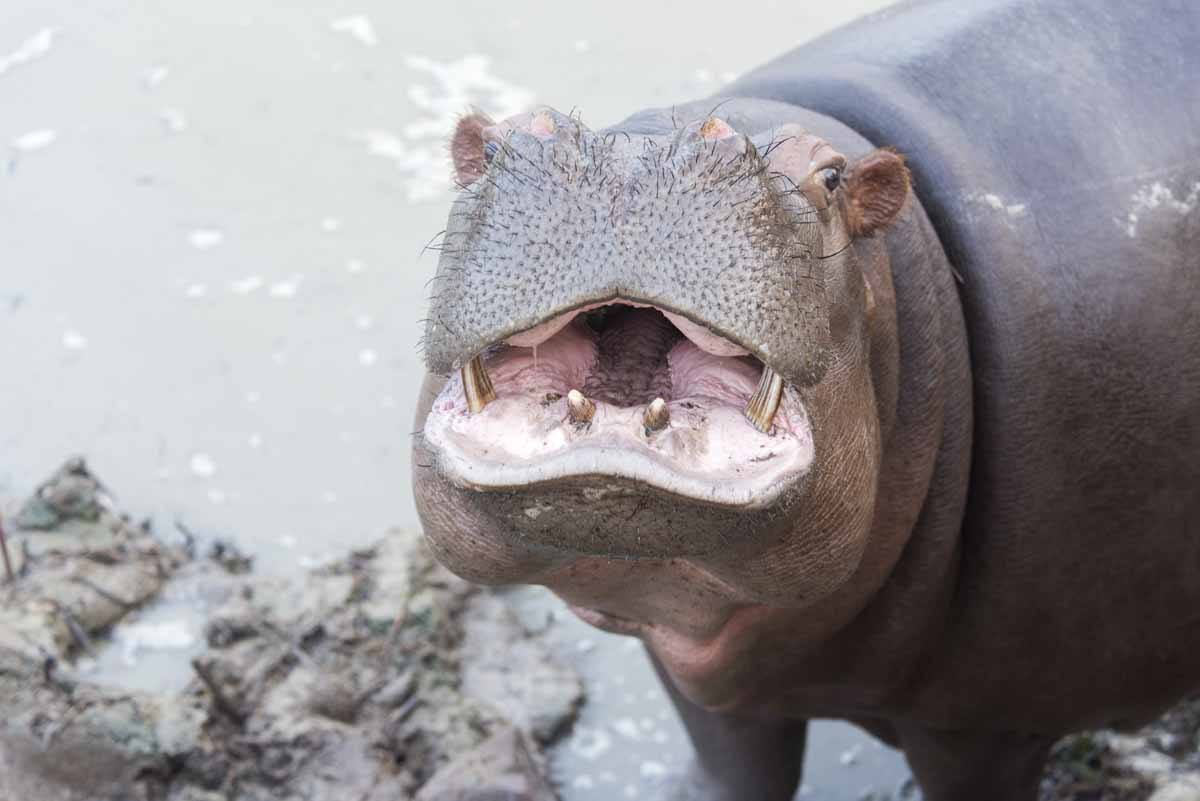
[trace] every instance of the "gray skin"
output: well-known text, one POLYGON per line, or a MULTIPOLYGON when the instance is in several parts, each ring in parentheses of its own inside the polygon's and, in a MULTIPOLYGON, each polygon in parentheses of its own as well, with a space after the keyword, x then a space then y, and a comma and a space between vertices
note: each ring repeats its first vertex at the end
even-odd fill
MULTIPOLYGON (((535 582, 552 587, 592 623, 644 639, 696 744, 698 760, 680 798, 789 799, 796 789, 807 717, 842 717, 902 749, 929 801, 1034 799, 1046 751, 1057 736, 1089 726, 1138 726, 1200 683, 1200 293, 1200 9, 1191 3, 1010 2, 906 4, 829 35, 738 81, 725 98, 640 113, 615 128, 648 152, 715 112, 749 141, 780 179, 756 190, 765 199, 814 180, 780 141, 821 137, 850 162, 821 224, 793 234, 809 254, 803 268, 820 286, 795 306, 767 306, 753 322, 739 316, 739 297, 772 292, 797 265, 750 246, 739 257, 758 261, 731 289, 701 261, 674 287, 660 281, 655 301, 744 346, 785 376, 814 421, 814 470, 765 508, 716 508, 602 475, 483 492, 452 479, 421 436, 415 443, 415 491, 427 535, 440 559, 464 576, 486 583, 535 582), (871 142, 893 145, 907 157, 915 191, 901 207, 890 201, 896 173, 871 142), (815 312, 818 334, 790 345, 768 332, 794 332, 815 312), (519 511, 532 503, 559 510, 531 521, 519 511), (595 486, 623 488, 596 499, 595 486)), ((623 297, 645 290, 602 253, 643 260, 676 217, 663 213, 641 240, 588 247, 545 268, 561 282, 543 297, 541 278, 510 304, 476 303, 471 330, 429 331, 430 367, 417 420, 420 429, 451 365, 565 308, 596 300, 606 274, 623 297)), ((493 262, 479 260, 463 281, 461 265, 443 261, 431 317, 443 319, 498 278, 493 262)), ((511 209, 542 202, 538 192, 512 186, 511 209)), ((470 148, 459 138, 455 152, 461 175, 471 176, 470 148)), ((699 248, 715 213, 696 210, 699 248)), ((467 196, 496 180, 495 171, 471 184, 467 196)))

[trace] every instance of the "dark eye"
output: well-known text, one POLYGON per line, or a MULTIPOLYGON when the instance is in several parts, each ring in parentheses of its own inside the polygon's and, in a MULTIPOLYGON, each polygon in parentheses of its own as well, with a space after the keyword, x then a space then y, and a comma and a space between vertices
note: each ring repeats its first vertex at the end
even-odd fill
POLYGON ((493 141, 485 142, 484 149, 484 154, 486 161, 490 162, 498 151, 499 149, 499 144, 493 141))
POLYGON ((842 172, 840 168, 836 167, 832 167, 824 169, 820 173, 820 179, 827 190, 831 192, 837 189, 841 182, 842 172))

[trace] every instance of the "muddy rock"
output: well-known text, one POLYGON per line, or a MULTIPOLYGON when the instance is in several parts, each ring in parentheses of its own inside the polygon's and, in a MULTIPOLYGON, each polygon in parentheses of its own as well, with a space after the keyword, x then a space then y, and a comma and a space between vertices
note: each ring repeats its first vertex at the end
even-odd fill
POLYGON ((136 525, 114 511, 106 493, 81 459, 71 459, 40 487, 21 509, 7 533, 7 546, 17 579, 0 585, 0 648, 34 659, 68 659, 93 649, 92 640, 156 596, 174 571, 188 559, 183 549, 162 544, 145 525, 136 525))
POLYGON ((520 626, 504 602, 457 579, 434 562, 418 535, 400 532, 292 582, 249 574, 250 560, 228 544, 205 551, 211 558, 187 564, 196 543, 165 547, 146 526, 132 526, 113 510, 99 483, 81 462, 65 465, 26 505, 25 522, 10 537, 24 555, 19 578, 0 587, 0 754, 0 798, 76 801, 259 801, 278 800, 446 801, 504 797, 520 801, 549 801, 556 797, 544 779, 542 747, 567 730, 582 700, 581 680, 520 626), (72 660, 109 646, 106 637, 125 615, 151 601, 177 571, 209 570, 227 599, 205 622, 206 651, 179 667, 194 674, 186 689, 176 695, 129 692, 81 681, 71 668, 72 660))
POLYGON ((1136 732, 1096 731, 1068 737, 1055 746, 1043 785, 1041 797, 1045 801, 1139 801, 1150 798, 1156 801, 1200 799, 1200 756, 1197 739, 1200 734, 1200 697, 1178 705, 1156 721, 1136 732))
POLYGON ((555 801, 556 796, 543 776, 524 735, 516 728, 503 728, 472 750, 455 759, 434 777, 418 794, 416 801, 491 801, 495 799, 510 801, 555 801))

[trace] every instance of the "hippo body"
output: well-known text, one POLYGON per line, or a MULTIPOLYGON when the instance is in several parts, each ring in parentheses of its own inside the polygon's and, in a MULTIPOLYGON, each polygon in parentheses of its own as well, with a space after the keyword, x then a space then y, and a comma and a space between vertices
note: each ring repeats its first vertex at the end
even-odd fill
MULTIPOLYGON (((797 786, 806 718, 845 717, 904 750, 927 799, 1033 799, 1048 747, 1062 734, 1093 726, 1136 727, 1200 686, 1200 190, 1200 7, 1192 3, 999 0, 967 4, 935 0, 897 6, 827 35, 742 78, 716 99, 639 113, 592 140, 580 126, 564 139, 590 159, 600 146, 642 141, 646 173, 626 168, 621 204, 657 192, 709 157, 706 175, 756 149, 777 196, 805 195, 794 228, 822 230, 799 278, 823 281, 824 303, 802 289, 804 326, 769 308, 760 329, 803 332, 805 359, 781 358, 771 334, 744 334, 716 270, 675 296, 637 271, 610 267, 591 245, 572 261, 553 262, 526 246, 519 261, 529 269, 614 277, 531 312, 542 327, 498 322, 471 340, 440 303, 464 269, 522 285, 490 258, 442 264, 435 293, 430 370, 418 419, 415 490, 430 543, 450 568, 477 581, 543 583, 568 600, 586 621, 643 638, 692 736, 699 758, 681 799, 789 799, 797 786), (598 323, 598 361, 607 355, 604 336, 657 343, 646 327, 669 320, 687 340, 662 361, 642 347, 632 364, 660 365, 645 393, 616 397, 592 378, 604 406, 593 420, 579 395, 542 402, 566 421, 566 450, 604 432, 625 406, 665 397, 675 426, 700 428, 669 393, 688 385, 680 364, 701 351, 763 366, 763 387, 774 367, 786 385, 769 456, 812 433, 812 464, 750 485, 743 465, 724 481, 754 497, 735 503, 716 478, 707 503, 678 480, 661 482, 596 456, 590 469, 503 483, 467 464, 438 415, 468 415, 448 400, 467 386, 448 378, 451 353, 468 357, 488 342, 566 348, 569 342, 531 334, 610 302, 628 305, 598 323), (891 203, 900 168, 880 145, 903 153, 913 180, 905 203, 891 203), (824 143, 850 158, 843 171, 824 143)), ((524 187, 519 129, 543 149, 574 123, 545 115, 500 126, 475 126, 453 144, 473 226, 517 226, 485 215, 509 168, 524 187), (491 153, 516 151, 491 167, 491 153)), ((651 210, 609 217, 622 264, 660 252, 664 276, 676 268, 669 244, 626 247, 621 236, 662 225, 651 210)), ((779 280, 755 227, 745 285, 779 280)), ((718 251, 729 238, 724 210, 688 235, 718 251)), ((660 435, 649 411, 630 449, 652 448, 660 435)), ((670 453, 685 463, 720 449, 712 434, 701 448, 670 453)), ((597 167, 554 186, 573 188, 606 172, 597 167)), ((566 216, 562 230, 579 231, 578 217, 566 216)))

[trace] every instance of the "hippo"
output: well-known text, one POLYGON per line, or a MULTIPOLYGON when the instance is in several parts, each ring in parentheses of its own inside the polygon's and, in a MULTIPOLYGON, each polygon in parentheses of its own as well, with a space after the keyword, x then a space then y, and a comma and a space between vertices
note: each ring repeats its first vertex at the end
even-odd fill
POLYGON ((426 537, 439 561, 473 582, 544 584, 595 627, 641 638, 688 730, 697 756, 675 797, 751 801, 791 799, 798 786, 808 718, 845 718, 902 751, 928 801, 1033 799, 1055 739, 1086 727, 1137 727, 1200 687, 1200 5, 1179 0, 1126 3, 1113 0, 933 0, 898 5, 834 31, 742 77, 715 97, 636 113, 614 127, 592 130, 576 116, 541 107, 499 122, 473 111, 460 120, 450 143, 459 192, 448 217, 422 345, 427 366, 414 439, 414 492, 426 537))

